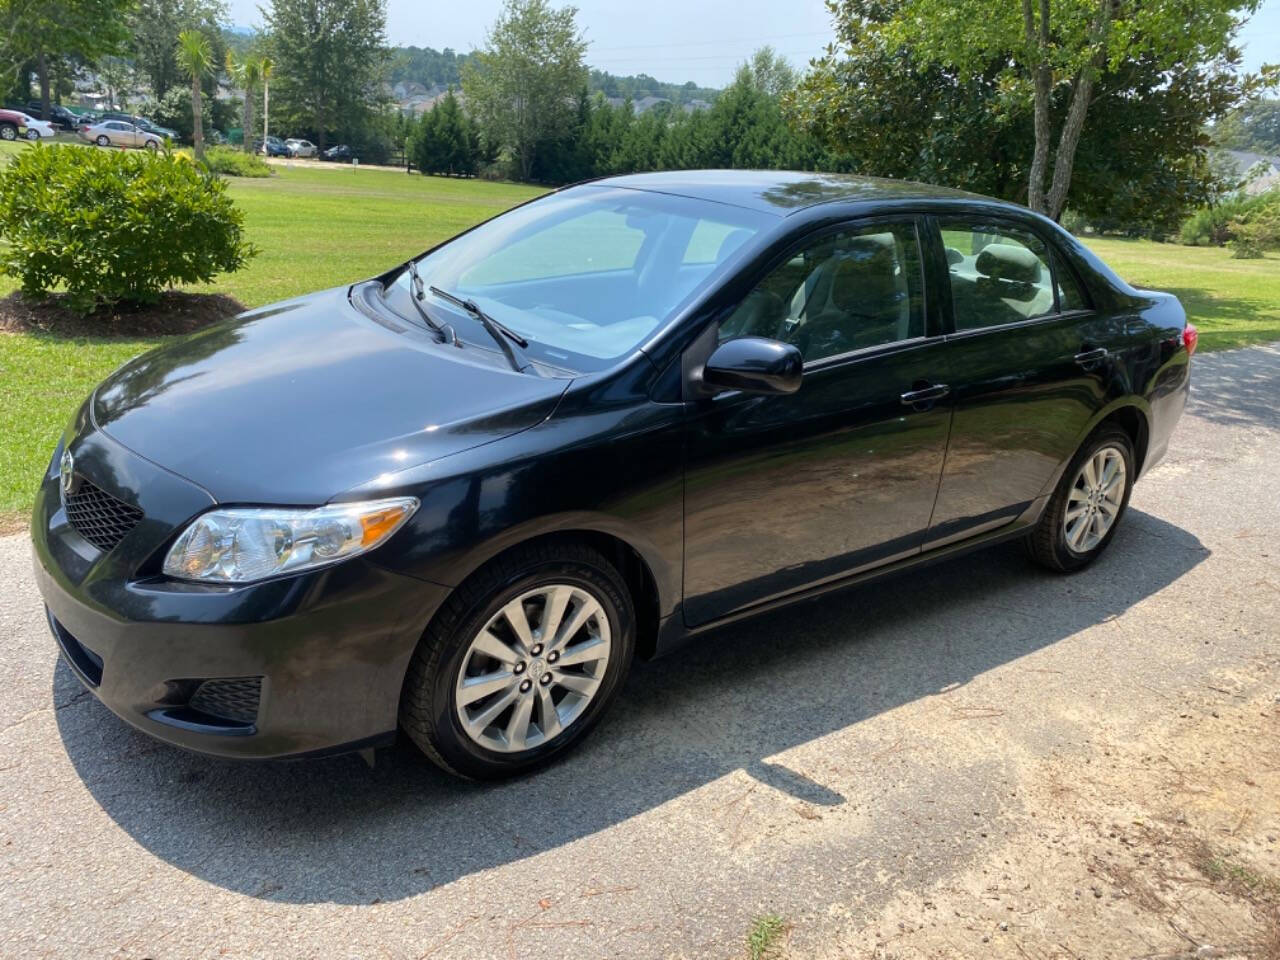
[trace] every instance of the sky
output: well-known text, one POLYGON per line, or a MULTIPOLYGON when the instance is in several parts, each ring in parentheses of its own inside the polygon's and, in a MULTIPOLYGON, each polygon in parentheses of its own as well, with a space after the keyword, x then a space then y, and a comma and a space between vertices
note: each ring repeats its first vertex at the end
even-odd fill
MULTIPOLYGON (((823 0, 646 0, 640 4, 611 0, 576 0, 578 23, 590 44, 586 59, 591 66, 620 75, 644 72, 662 81, 683 83, 689 79, 703 86, 722 87, 731 81, 735 68, 757 48, 768 43, 797 67, 804 67, 810 58, 820 55, 832 36, 830 17, 823 0)), ((501 0, 388 0, 388 42, 394 46, 417 45, 466 52, 484 44, 486 31, 502 7, 501 0)), ((1266 0, 1240 34, 1246 69, 1255 70, 1264 62, 1280 62, 1280 0, 1266 0)), ((230 21, 238 26, 260 26, 259 3, 268 0, 228 0, 230 21)))

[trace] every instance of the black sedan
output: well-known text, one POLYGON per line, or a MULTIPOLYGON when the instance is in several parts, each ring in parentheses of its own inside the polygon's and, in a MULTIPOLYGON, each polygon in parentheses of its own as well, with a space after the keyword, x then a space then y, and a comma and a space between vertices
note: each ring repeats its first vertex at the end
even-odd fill
POLYGON ((1053 222, 1006 203, 908 183, 808 174, 715 171, 626 176, 567 188, 522 205, 371 280, 262 308, 131 361, 101 384, 66 428, 40 485, 33 521, 35 564, 54 636, 72 670, 107 706, 143 731, 184 747, 232 757, 277 757, 374 748, 403 730, 436 763, 471 778, 506 776, 542 764, 589 732, 612 702, 634 657, 653 657, 735 618, 1016 537, 1049 569, 1074 572, 1095 560, 1117 534, 1135 480, 1163 456, 1187 396, 1196 334, 1174 296, 1132 288, 1053 222))

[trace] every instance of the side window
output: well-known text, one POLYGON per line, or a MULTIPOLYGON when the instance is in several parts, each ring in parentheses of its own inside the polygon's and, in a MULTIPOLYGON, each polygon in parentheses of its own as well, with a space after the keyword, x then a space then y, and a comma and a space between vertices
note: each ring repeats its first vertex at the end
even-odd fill
POLYGON ((765 277, 722 325, 719 334, 721 341, 743 336, 759 336, 796 344, 807 362, 865 348, 925 335, 922 265, 916 231, 913 223, 880 224, 828 234, 791 257, 765 277))
POLYGON ((962 331, 1016 322, 1052 314, 1057 310, 1048 255, 1045 245, 1032 233, 989 223, 945 218, 940 224, 949 270, 956 329, 962 331))

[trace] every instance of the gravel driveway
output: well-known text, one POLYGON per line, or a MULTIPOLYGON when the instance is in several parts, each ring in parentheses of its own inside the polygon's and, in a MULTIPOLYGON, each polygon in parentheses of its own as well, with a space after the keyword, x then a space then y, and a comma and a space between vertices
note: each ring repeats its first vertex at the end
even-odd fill
MULTIPOLYGON (((1230 675, 1233 697, 1271 696, 1265 662, 1280 647, 1280 348, 1255 348, 1195 358, 1193 400, 1166 460, 1137 486, 1125 525, 1105 559, 1074 578, 1048 576, 1009 545, 735 626, 666 660, 637 666, 611 719, 567 761, 526 780, 487 788, 452 781, 403 746, 380 752, 375 770, 353 757, 301 763, 238 764, 189 755, 136 734, 87 694, 55 655, 31 576, 25 537, 0 538, 0 940, 0 955, 18 957, 399 957, 740 956, 753 917, 770 912, 787 918, 791 953, 822 953, 875 921, 904 893, 928 891, 990 860, 1037 816, 1025 784, 1048 756, 1079 764, 1199 706, 1202 692, 1230 675)), ((977 939, 957 951, 983 952, 977 939)))

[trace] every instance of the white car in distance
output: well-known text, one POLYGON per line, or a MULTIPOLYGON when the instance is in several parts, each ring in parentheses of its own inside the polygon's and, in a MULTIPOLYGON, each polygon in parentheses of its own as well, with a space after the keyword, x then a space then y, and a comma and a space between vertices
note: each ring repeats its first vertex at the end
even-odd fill
POLYGON ((315 157, 317 153, 317 149, 316 145, 306 139, 290 138, 285 141, 285 145, 288 152, 291 157, 304 158, 310 158, 315 157))

